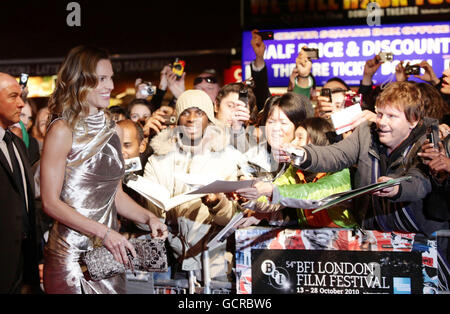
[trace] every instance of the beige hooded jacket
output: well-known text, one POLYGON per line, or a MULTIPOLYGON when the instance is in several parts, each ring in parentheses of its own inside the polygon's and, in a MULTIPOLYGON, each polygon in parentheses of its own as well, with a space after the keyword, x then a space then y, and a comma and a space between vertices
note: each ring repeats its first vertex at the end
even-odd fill
MULTIPOLYGON (((178 128, 164 130, 152 139, 151 143, 154 153, 149 159, 145 167, 144 177, 167 188, 173 197, 190 189, 176 174, 183 174, 204 175, 205 177, 226 180, 238 180, 240 168, 246 166, 246 157, 230 145, 224 128, 210 124, 207 128, 200 144, 194 147, 182 145, 178 128)), ((166 223, 170 226, 172 231, 168 238, 175 257, 182 261, 182 270, 202 270, 201 254, 209 240, 219 231, 221 227, 227 224, 233 216, 236 210, 236 204, 222 195, 218 204, 212 208, 208 208, 200 198, 182 204, 166 212, 149 203, 147 208, 158 216, 165 219, 166 223)), ((226 274, 228 266, 224 257, 225 251, 225 244, 209 251, 210 259, 210 268, 211 278, 226 274)))

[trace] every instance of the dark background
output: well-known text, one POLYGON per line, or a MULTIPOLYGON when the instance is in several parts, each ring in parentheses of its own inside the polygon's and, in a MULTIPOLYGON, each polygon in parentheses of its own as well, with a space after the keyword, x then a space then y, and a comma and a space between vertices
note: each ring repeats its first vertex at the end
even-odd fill
MULTIPOLYGON (((114 58, 119 58, 123 69, 115 68, 115 77, 116 87, 113 94, 120 93, 134 84, 134 80, 139 77, 157 84, 160 70, 175 57, 180 57, 186 61, 186 88, 192 88, 193 78, 204 69, 215 68, 219 74, 234 64, 240 64, 241 35, 243 30, 295 28, 340 25, 365 24, 365 19, 350 20, 346 18, 337 18, 339 12, 343 12, 341 7, 334 11, 321 10, 319 5, 332 2, 311 0, 299 1, 279 0, 275 1, 225 0, 85 0, 74 1, 81 6, 81 26, 68 26, 66 20, 71 11, 66 10, 71 0, 0 0, 0 70, 16 76, 25 71, 32 76, 55 75, 62 59, 71 48, 81 44, 98 46, 107 49, 114 58), (252 7, 252 3, 259 3, 258 8, 252 7), (25 69, 20 67, 25 64, 29 67, 25 69), (303 8, 299 9, 299 3, 303 3, 303 8), (291 9, 294 2, 297 6, 291 9), (127 62, 132 66, 125 66, 127 62)), ((383 24, 405 21, 450 20, 450 14, 438 16, 419 16, 383 17, 383 24)), ((431 8, 448 7, 449 3, 438 6, 424 5, 431 8)), ((409 0, 409 5, 416 2, 409 0)))
POLYGON ((193 80, 203 69, 215 68, 219 74, 232 65, 240 62, 241 32, 241 0, 216 1, 197 0, 193 1, 171 0, 121 0, 117 1, 99 0, 78 0, 81 10, 81 26, 67 26, 66 18, 73 10, 66 10, 70 0, 33 0, 11 1, 0 1, 0 70, 16 76, 25 71, 32 76, 55 75, 62 59, 70 49, 80 44, 93 45, 107 49, 113 57, 120 57, 122 62, 132 62, 133 66, 120 70, 115 68, 115 88, 112 95, 120 93, 133 86, 136 78, 140 77, 155 84, 159 84, 159 73, 164 65, 172 61, 174 57, 180 57, 186 61, 186 88, 192 88, 193 80), (20 67, 24 64, 28 66, 27 71, 20 67), (146 66, 134 65, 145 62, 146 66), (137 54, 142 56, 128 58, 137 54), (236 51, 233 55, 232 48, 236 51))
POLYGON ((111 54, 122 53, 148 53, 172 51, 231 48, 240 46, 240 0, 222 1, 213 1, 197 0, 193 1, 157 0, 135 0, 119 1, 103 0, 77 1, 81 7, 81 27, 69 27, 66 22, 67 15, 71 12, 66 10, 68 0, 51 1, 45 0, 23 0, 19 1, 0 1, 0 36, 2 43, 0 51, 0 59, 19 58, 63 57, 71 48, 79 44, 91 44, 107 48, 111 54))

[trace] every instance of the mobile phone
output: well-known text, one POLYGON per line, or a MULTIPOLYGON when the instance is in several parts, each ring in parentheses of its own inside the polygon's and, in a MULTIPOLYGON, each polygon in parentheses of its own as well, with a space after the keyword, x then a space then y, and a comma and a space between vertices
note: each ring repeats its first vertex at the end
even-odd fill
POLYGON ((426 136, 430 143, 433 143, 434 147, 434 148, 439 149, 439 130, 437 125, 432 125, 432 126, 428 128, 426 136))
POLYGON ((380 58, 380 62, 383 62, 392 61, 394 57, 393 53, 389 52, 380 52, 379 54, 380 58))
POLYGON ((273 40, 274 38, 274 32, 272 31, 266 31, 262 32, 258 32, 257 34, 261 36, 263 41, 266 40, 273 40))
POLYGON ((19 80, 19 84, 22 88, 23 89, 27 86, 27 82, 28 82, 29 75, 25 73, 21 73, 19 80))
POLYGON ((185 65, 185 61, 180 59, 181 58, 175 58, 175 59, 172 65, 172 72, 175 73, 178 79, 181 78, 182 74, 184 73, 185 65))
POLYGON ((420 66, 418 65, 407 65, 405 68, 405 74, 408 75, 419 75, 420 73, 420 66))
POLYGON ((319 59, 319 49, 317 48, 311 48, 303 47, 305 48, 301 48, 306 52, 308 58, 311 60, 314 60, 319 59))
POLYGON ((245 88, 241 88, 239 92, 239 100, 245 103, 246 106, 248 106, 248 92, 247 88, 243 87, 245 88))
POLYGON ((321 91, 320 95, 326 97, 330 98, 329 99, 329 102, 331 102, 331 89, 329 88, 322 88, 321 91))

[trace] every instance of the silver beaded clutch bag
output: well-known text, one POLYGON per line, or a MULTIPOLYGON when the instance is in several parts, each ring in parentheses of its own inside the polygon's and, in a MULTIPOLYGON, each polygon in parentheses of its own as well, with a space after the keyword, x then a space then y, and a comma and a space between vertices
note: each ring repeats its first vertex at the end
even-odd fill
MULTIPOLYGON (((131 267, 133 271, 136 270, 148 272, 167 272, 168 268, 166 249, 164 244, 164 240, 160 239, 140 239, 134 238, 129 241, 134 247, 137 254, 136 259, 132 257, 131 253, 127 255, 131 261, 131 267)), ((102 246, 85 253, 83 257, 83 260, 87 267, 90 277, 95 281, 105 279, 124 273, 126 270, 125 266, 115 260, 111 252, 106 247, 102 246)))

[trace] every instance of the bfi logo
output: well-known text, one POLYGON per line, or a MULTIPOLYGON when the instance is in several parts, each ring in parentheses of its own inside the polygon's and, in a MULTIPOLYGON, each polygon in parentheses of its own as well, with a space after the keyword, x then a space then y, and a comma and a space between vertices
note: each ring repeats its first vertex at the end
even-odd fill
POLYGON ((277 268, 275 264, 272 260, 264 260, 261 264, 261 270, 263 274, 269 277, 269 281, 271 286, 277 289, 288 289, 290 285, 289 280, 289 275, 286 270, 280 267, 277 268))

